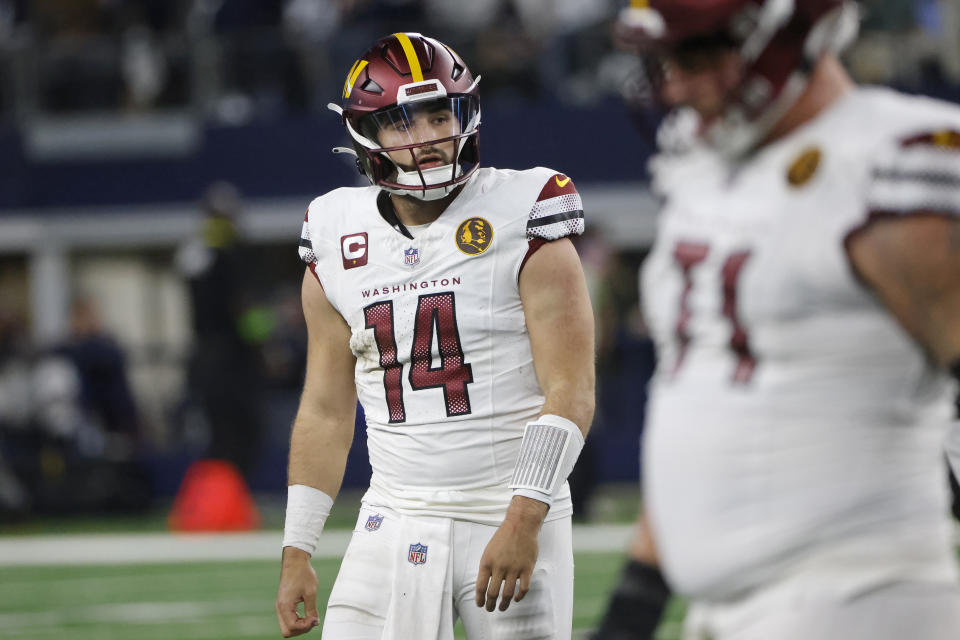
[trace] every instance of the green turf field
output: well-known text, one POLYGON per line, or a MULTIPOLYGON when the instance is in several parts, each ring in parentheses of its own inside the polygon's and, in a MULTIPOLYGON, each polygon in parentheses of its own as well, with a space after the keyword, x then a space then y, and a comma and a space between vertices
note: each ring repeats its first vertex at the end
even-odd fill
MULTIPOLYGON (((271 561, 251 561, 195 564, 159 564, 119 566, 27 567, 0 568, 0 637, 43 640, 211 640, 280 638, 273 607, 279 564, 271 561)), ((574 617, 575 637, 581 637, 593 626, 616 577, 623 556, 619 553, 585 553, 576 555, 576 583, 574 617)), ((339 566, 339 559, 314 559, 320 585, 318 601, 324 604, 339 566)), ((309 637, 320 637, 316 630, 309 637)))
MULTIPOLYGON (((42 640, 170 640, 256 638, 281 638, 272 609, 279 572, 279 561, 253 561, 53 567, 0 567, 0 639, 19 638, 42 640)), ((149 513, 130 516, 73 518, 41 518, 15 523, 0 523, 0 541, 7 535, 157 533, 166 529, 166 509, 156 509, 149 513)), ((624 558, 620 552, 577 553, 574 625, 580 639, 595 625, 624 558)), ((636 486, 605 486, 596 499, 596 517, 605 522, 631 523, 636 511, 636 486)), ((361 493, 342 492, 328 522, 328 530, 349 530, 354 524, 361 493)), ((314 558, 313 563, 320 579, 318 602, 323 607, 339 566, 339 559, 314 558)), ((257 500, 265 528, 279 530, 282 524, 283 504, 257 500)), ((307 637, 320 637, 316 631, 307 637)))

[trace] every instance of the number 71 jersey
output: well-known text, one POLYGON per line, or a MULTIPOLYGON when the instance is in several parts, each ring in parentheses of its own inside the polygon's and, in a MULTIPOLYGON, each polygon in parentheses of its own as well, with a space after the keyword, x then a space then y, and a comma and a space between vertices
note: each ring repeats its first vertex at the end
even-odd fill
MULTIPOLYGON (((580 197, 570 179, 546 168, 517 171, 481 168, 438 219, 409 238, 378 209, 384 197, 377 187, 337 189, 312 201, 307 214, 299 253, 323 286, 327 298, 351 327, 351 350, 357 358, 355 381, 366 419, 372 478, 365 501, 405 512, 453 517, 497 525, 501 522, 511 495, 508 485, 519 450, 524 424, 537 416, 544 399, 535 374, 518 283, 523 263, 542 242, 583 233, 583 213, 580 197)), ((571 513, 568 490, 549 512, 551 520, 571 513)))
MULTIPOLYGON (((868 537, 885 558, 917 558, 916 550, 955 561, 948 545, 941 437, 952 413, 950 384, 931 368, 923 352, 858 277, 845 247, 871 221, 921 215, 960 217, 960 111, 954 106, 876 88, 854 89, 814 119, 736 165, 702 148, 678 159, 661 158, 655 166, 656 183, 665 199, 657 240, 643 268, 644 311, 658 350, 658 367, 650 396, 643 450, 644 493, 662 563, 674 589, 688 595, 721 599, 743 592, 799 566, 830 546, 868 537)), ((888 581, 894 572, 882 560, 875 565, 888 581)))

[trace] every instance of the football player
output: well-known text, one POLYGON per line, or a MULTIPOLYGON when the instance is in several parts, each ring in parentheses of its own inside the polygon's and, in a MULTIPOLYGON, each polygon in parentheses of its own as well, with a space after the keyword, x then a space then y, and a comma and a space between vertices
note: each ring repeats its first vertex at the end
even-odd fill
POLYGON ((651 0, 633 3, 621 20, 619 33, 645 56, 662 100, 673 112, 662 135, 671 144, 653 161, 654 188, 664 197, 658 235, 641 275, 647 318, 659 352, 643 443, 644 520, 599 638, 650 638, 671 589, 690 599, 684 639, 953 640, 960 632, 960 588, 949 515, 943 445, 960 358, 960 107, 852 83, 837 57, 858 30, 858 7, 845 0, 651 0))
POLYGON ((354 532, 329 600, 322 631, 325 638, 429 640, 453 638, 454 622, 460 617, 470 638, 510 639, 571 638, 573 573, 570 495, 566 480, 581 450, 594 409, 593 319, 580 261, 569 237, 583 233, 582 201, 570 177, 544 167, 521 171, 479 168, 478 130, 481 117, 476 79, 459 56, 443 43, 416 33, 396 33, 376 42, 348 71, 338 112, 351 140, 358 168, 372 186, 337 189, 312 201, 307 212, 299 249, 306 266, 301 295, 310 338, 306 380, 292 435, 282 569, 276 607, 283 636, 299 635, 318 623, 315 575, 308 561, 341 483, 352 435, 357 397, 364 407, 372 475, 354 532))

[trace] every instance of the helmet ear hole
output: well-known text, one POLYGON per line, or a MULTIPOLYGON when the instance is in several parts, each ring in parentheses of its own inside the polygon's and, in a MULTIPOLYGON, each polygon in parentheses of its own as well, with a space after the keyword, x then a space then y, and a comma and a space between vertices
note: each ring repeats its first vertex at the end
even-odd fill
POLYGON ((356 153, 356 168, 360 174, 368 178, 371 182, 375 182, 376 178, 375 173, 375 166, 373 165, 371 156, 363 146, 354 141, 353 146, 356 153))
POLYGON ((367 152, 366 156, 368 160, 370 170, 368 176, 375 184, 385 178, 395 170, 393 163, 379 153, 371 153, 367 152))

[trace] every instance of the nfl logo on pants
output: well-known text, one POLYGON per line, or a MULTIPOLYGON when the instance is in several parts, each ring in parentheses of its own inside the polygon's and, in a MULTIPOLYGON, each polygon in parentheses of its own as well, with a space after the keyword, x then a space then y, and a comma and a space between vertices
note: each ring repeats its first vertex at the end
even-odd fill
POLYGON ((428 546, 418 543, 409 545, 408 561, 415 565, 423 564, 426 563, 428 546))
POLYGON ((382 523, 384 516, 380 514, 376 514, 374 515, 370 515, 366 523, 365 527, 367 531, 375 531, 379 529, 382 523))

